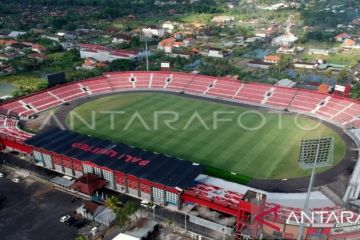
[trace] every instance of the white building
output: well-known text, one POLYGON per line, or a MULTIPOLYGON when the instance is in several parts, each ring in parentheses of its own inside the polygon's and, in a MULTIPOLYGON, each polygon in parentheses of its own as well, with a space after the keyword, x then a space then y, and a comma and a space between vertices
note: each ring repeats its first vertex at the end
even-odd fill
POLYGON ((288 34, 282 35, 277 37, 273 39, 272 44, 272 45, 277 46, 290 46, 298 40, 298 37, 290 33, 288 34))
POLYGON ((142 29, 142 33, 143 32, 145 36, 150 37, 155 36, 159 37, 163 37, 165 33, 165 30, 162 28, 158 26, 154 25, 150 25, 142 29))
POLYGON ((162 28, 165 29, 166 32, 171 33, 174 31, 175 27, 175 23, 174 23, 170 21, 166 21, 162 24, 162 28))
POLYGON ((133 51, 117 50, 113 50, 103 46, 94 44, 80 44, 80 57, 83 58, 92 58, 100 62, 111 62, 117 59, 133 59, 137 57, 138 53, 133 51))
POLYGON ((229 52, 219 49, 215 49, 216 48, 212 49, 209 49, 208 53, 208 57, 223 58, 231 54, 231 52, 229 52))

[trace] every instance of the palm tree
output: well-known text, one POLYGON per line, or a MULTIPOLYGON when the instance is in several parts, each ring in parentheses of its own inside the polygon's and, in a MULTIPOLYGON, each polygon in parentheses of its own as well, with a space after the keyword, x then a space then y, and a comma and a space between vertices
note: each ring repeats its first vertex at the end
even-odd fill
POLYGON ((105 206, 115 212, 118 210, 121 204, 121 203, 117 197, 113 196, 112 196, 108 198, 107 198, 105 202, 105 206))

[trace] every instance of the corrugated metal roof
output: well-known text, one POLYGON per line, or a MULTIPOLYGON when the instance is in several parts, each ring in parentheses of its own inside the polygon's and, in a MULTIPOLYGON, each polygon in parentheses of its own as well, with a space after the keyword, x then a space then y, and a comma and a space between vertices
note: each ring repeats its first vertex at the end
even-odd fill
POLYGON ((65 130, 55 128, 44 131, 25 141, 25 144, 80 160, 94 163, 96 165, 119 171, 144 179, 171 187, 176 187, 185 188, 190 186, 195 178, 202 172, 202 166, 192 164, 192 162, 147 151, 137 148, 131 147, 122 143, 117 143, 88 136, 65 130))

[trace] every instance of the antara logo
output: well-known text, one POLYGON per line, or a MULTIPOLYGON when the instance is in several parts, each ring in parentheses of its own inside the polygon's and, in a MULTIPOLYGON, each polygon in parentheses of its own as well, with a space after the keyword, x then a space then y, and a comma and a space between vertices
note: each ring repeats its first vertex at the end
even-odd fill
MULTIPOLYGON (((355 214, 351 211, 311 211, 307 212, 301 211, 298 212, 290 211, 285 221, 287 224, 291 224, 300 225, 305 223, 310 224, 322 224, 326 225, 347 226, 356 226, 360 224, 360 215, 355 214)), ((278 212, 281 206, 276 206, 269 209, 255 216, 255 220, 261 224, 269 227, 277 231, 281 231, 280 227, 279 227, 272 223, 277 221, 278 216, 278 212), (274 220, 271 222, 264 220, 264 216, 272 214, 274 220)))
POLYGON ((94 146, 89 146, 88 144, 80 143, 73 143, 72 146, 73 148, 82 150, 83 151, 90 152, 95 154, 99 154, 106 155, 112 158, 116 158, 125 162, 138 164, 140 166, 145 166, 149 164, 150 162, 151 161, 147 160, 137 157, 127 154, 122 154, 120 155, 117 151, 110 149, 105 149, 94 146))

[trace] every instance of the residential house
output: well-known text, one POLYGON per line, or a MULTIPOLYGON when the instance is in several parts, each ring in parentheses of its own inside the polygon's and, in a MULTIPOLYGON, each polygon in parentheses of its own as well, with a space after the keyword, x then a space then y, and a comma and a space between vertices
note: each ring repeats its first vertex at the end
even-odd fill
POLYGON ((143 34, 148 37, 156 36, 161 38, 162 37, 165 35, 165 30, 162 28, 158 26, 154 25, 149 25, 142 29, 143 34))
POLYGON ((9 39, 0 39, 0 45, 10 46, 10 45, 18 43, 16 42, 18 41, 14 40, 10 39, 12 40, 9 39))
POLYGON ((273 64, 272 63, 264 62, 263 59, 253 59, 255 60, 250 60, 247 65, 248 67, 253 68, 257 68, 266 69, 271 68, 269 67, 273 64))
POLYGON ((63 42, 59 44, 64 48, 62 49, 68 50, 72 49, 76 46, 75 45, 72 41, 65 41, 67 42, 63 42))
POLYGON ((288 4, 280 3, 276 3, 278 4, 274 4, 270 6, 258 6, 259 9, 269 10, 276 11, 276 10, 288 8, 289 6, 288 4))
POLYGON ((192 37, 188 37, 188 38, 183 39, 184 46, 187 47, 191 46, 195 41, 192 37))
POLYGON ((37 53, 32 53, 28 55, 27 54, 28 58, 35 59, 41 62, 45 61, 47 58, 47 56, 41 53, 35 52, 37 53))
POLYGON ((343 44, 341 45, 341 49, 345 51, 347 51, 355 49, 360 49, 360 45, 357 45, 355 40, 350 39, 346 39, 348 40, 345 40, 343 44))
POLYGON ((115 215, 112 210, 108 209, 103 206, 90 201, 86 201, 75 211, 83 217, 89 220, 102 224, 106 226, 112 226, 115 222, 115 215))
POLYGON ((166 21, 162 24, 162 28, 165 29, 166 32, 171 33, 174 31, 175 27, 176 24, 170 21, 166 21))
POLYGON ((30 47, 31 47, 31 50, 35 52, 40 53, 45 52, 47 49, 43 46, 39 44, 25 42, 24 44, 25 44, 30 47))
POLYGON ((276 53, 279 54, 293 54, 293 55, 297 53, 297 49, 296 48, 292 48, 285 46, 281 46, 281 47, 277 49, 276 53))
POLYGON ((352 36, 350 34, 344 33, 342 33, 340 34, 335 37, 336 41, 340 42, 344 42, 346 40, 351 38, 352 36))
POLYGON ((127 34, 126 34, 120 33, 122 34, 117 34, 112 37, 112 43, 118 44, 125 43, 123 42, 129 43, 131 40, 131 35, 127 34))
POLYGON ((231 55, 232 52, 228 50, 224 50, 216 48, 212 48, 208 50, 208 55, 207 55, 208 57, 223 58, 228 56, 231 55))
POLYGON ((174 48, 184 47, 184 43, 183 41, 179 41, 174 38, 166 38, 159 42, 158 47, 158 49, 165 51, 167 53, 172 53, 174 48))
POLYGON ((233 16, 215 16, 212 20, 212 22, 220 25, 225 25, 233 23, 235 21, 235 17, 233 16))
POLYGON ((259 30, 255 32, 255 35, 256 37, 265 38, 269 37, 269 33, 265 30, 259 30))
POLYGON ((266 29, 262 29, 258 30, 255 32, 255 36, 262 38, 268 38, 274 34, 275 34, 277 30, 277 26, 275 25, 272 26, 266 29))
POLYGON ((316 69, 319 64, 317 62, 313 62, 309 63, 310 62, 295 61, 293 64, 293 65, 295 68, 310 69, 316 69))
POLYGON ((279 62, 281 59, 281 57, 276 55, 269 55, 264 57, 264 62, 269 63, 275 63, 275 64, 279 62))
POLYGON ((18 53, 12 53, 6 52, 4 53, 0 53, 0 60, 9 61, 15 59, 17 56, 18 58, 18 53))
POLYGON ((353 19, 351 23, 354 25, 360 25, 360 18, 357 18, 353 19))

